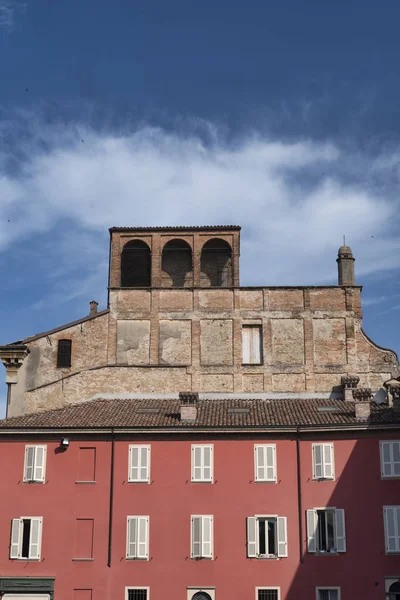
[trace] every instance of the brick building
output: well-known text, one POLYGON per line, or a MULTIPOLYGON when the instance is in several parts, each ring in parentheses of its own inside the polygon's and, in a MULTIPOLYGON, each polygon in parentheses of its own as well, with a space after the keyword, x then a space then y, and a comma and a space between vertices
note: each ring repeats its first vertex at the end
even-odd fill
POLYGON ((0 515, 0 592, 5 600, 92 600, 118 598, 122 600, 157 600, 165 597, 192 600, 247 598, 258 600, 294 600, 301 597, 328 600, 400 598, 400 394, 399 365, 395 352, 378 347, 362 332, 361 287, 355 285, 353 256, 349 246, 338 249, 338 286, 300 287, 239 287, 240 227, 111 228, 108 309, 100 311, 92 301, 88 317, 0 348, 8 385, 7 419, 0 422, 0 461, 3 467, 3 509, 0 515))

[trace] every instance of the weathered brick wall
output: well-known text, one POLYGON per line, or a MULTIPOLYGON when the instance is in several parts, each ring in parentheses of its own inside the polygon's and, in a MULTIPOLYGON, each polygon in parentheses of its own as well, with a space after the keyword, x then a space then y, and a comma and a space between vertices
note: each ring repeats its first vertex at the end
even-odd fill
POLYGON ((390 376, 399 374, 395 353, 376 347, 361 330, 360 288, 288 288, 149 290, 112 290, 110 294, 110 313, 27 343, 31 352, 19 372, 17 385, 13 386, 10 415, 62 406, 66 403, 82 401, 100 393, 158 393, 183 391, 253 393, 265 392, 294 393, 327 393, 340 390, 341 375, 354 373, 360 377, 360 385, 378 390, 390 376), (263 333, 263 365, 242 365, 242 324, 261 324, 263 333), (56 369, 57 340, 62 338, 73 339, 72 369, 56 369))

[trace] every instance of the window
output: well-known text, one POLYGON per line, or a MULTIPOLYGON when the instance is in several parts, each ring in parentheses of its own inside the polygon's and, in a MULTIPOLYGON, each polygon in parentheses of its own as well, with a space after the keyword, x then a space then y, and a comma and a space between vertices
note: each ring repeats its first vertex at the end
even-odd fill
POLYGON ((192 482, 213 482, 213 445, 192 445, 192 482))
POLYGON ((134 445, 129 446, 129 465, 128 482, 139 482, 150 483, 150 446, 134 445))
POLYGON ((313 480, 331 479, 335 479, 334 470, 334 452, 332 443, 328 443, 324 444, 312 444, 313 468, 313 480))
POLYGON ((318 589, 317 587, 317 600, 340 600, 340 588, 332 588, 322 587, 324 588, 319 587, 318 589))
POLYGON ((93 558, 93 548, 94 526, 94 519, 82 519, 78 518, 80 519, 76 519, 76 533, 75 556, 74 558, 78 560, 91 559, 93 558))
POLYGON ((206 516, 191 516, 191 558, 195 558, 197 559, 204 558, 213 559, 213 517, 208 515, 206 516))
POLYGON ((124 245, 121 255, 121 287, 151 287, 151 252, 149 246, 142 240, 131 240, 124 245))
POLYGON ((254 445, 255 457, 255 482, 276 482, 277 478, 276 469, 276 444, 266 444, 264 445, 254 445))
POLYGON ((279 592, 280 592, 279 588, 256 588, 256 600, 279 600, 280 596, 279 592))
POLYGON ((132 588, 126 588, 126 600, 150 600, 150 597, 149 588, 134 588, 130 587, 132 588))
POLYGON ((259 325, 243 325, 242 330, 242 360, 243 364, 262 364, 262 327, 259 325))
POLYGON ((10 550, 10 559, 40 560, 42 529, 42 517, 20 517, 22 518, 12 520, 10 550))
POLYGON ((149 516, 129 516, 127 519, 127 559, 141 559, 148 560, 149 556, 149 516))
POLYGON ((326 508, 328 509, 317 509, 307 510, 307 548, 309 553, 337 553, 346 552, 345 517, 343 509, 326 508))
POLYGON ((96 448, 90 447, 79 447, 79 454, 78 482, 95 482, 96 453, 96 448))
POLYGON ((386 553, 400 553, 400 506, 388 506, 384 508, 384 519, 385 541, 386 553))
POLYGON ((382 478, 391 478, 400 477, 400 441, 381 441, 380 445, 381 467, 381 474, 382 478))
POLYGON ((47 448, 46 446, 27 445, 25 448, 24 482, 33 482, 44 483, 45 479, 46 458, 47 448))
POLYGON ((72 341, 68 339, 61 339, 58 341, 57 362, 57 368, 71 368, 71 359, 72 341))
POLYGON ((266 516, 260 516, 256 517, 247 517, 247 557, 264 558, 287 557, 287 521, 286 517, 266 516))
POLYGON ((212 589, 211 591, 211 595, 208 591, 200 590, 195 592, 191 591, 189 596, 189 600, 214 600, 214 594, 212 589))

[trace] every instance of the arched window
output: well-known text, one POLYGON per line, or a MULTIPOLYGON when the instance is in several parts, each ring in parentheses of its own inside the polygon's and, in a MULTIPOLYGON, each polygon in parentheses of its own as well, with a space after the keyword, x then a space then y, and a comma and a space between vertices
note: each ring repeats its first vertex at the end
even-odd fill
POLYGON ((151 287, 151 255, 149 247, 144 241, 138 240, 134 240, 127 243, 123 248, 121 256, 121 287, 151 287))
POLYGON ((400 582, 395 582, 390 586, 389 593, 389 600, 400 600, 400 582))
POLYGON ((162 254, 162 287, 187 287, 193 284, 192 257, 192 250, 188 243, 183 240, 178 239, 171 240, 165 244, 162 254))
POLYGON ((192 600, 212 600, 210 595, 207 593, 203 591, 199 591, 201 592, 197 592, 192 596, 192 600))
POLYGON ((232 259, 231 261, 232 251, 230 246, 226 241, 219 239, 212 239, 204 244, 201 254, 201 287, 228 287, 232 285, 233 278, 232 275, 232 259))

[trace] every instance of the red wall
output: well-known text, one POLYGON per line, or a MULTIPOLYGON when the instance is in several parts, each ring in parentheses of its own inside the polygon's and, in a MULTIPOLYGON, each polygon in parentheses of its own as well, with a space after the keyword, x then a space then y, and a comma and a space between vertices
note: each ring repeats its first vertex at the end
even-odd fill
POLYGON ((172 439, 135 439, 131 443, 151 443, 151 484, 127 483, 129 441, 116 441, 112 549, 112 566, 107 568, 109 520, 111 442, 107 440, 73 441, 65 452, 59 452, 59 441, 37 440, 48 445, 45 485, 22 483, 25 441, 0 441, 0 467, 2 474, 2 509, 0 517, 0 571, 2 577, 55 576, 55 600, 71 600, 74 589, 93 589, 92 600, 124 600, 125 586, 150 586, 151 600, 186 599, 186 588, 192 586, 212 586, 216 588, 216 600, 255 599, 255 586, 276 586, 281 588, 281 600, 315 599, 315 586, 341 586, 342 600, 357 598, 368 600, 384 598, 384 576, 400 576, 400 556, 385 556, 382 506, 388 504, 400 504, 400 480, 381 480, 379 450, 380 437, 355 440, 333 439, 322 441, 334 441, 336 480, 331 482, 312 482, 311 440, 300 442, 303 537, 303 563, 300 564, 296 440, 276 440, 278 483, 254 483, 254 443, 275 442, 270 439, 184 439, 175 435, 172 439), (347 553, 339 555, 315 556, 306 553, 305 509, 325 506, 344 508, 346 512, 347 553), (277 560, 246 559, 246 517, 261 513, 286 516, 288 520, 288 557, 277 560), (11 561, 9 557, 10 519, 22 516, 43 516, 43 528, 41 562, 11 561), (150 561, 126 561, 126 515, 150 515, 150 561), (190 514, 212 514, 214 518, 214 560, 190 560, 190 514), (214 443, 214 484, 191 484, 191 444, 214 443), (94 519, 93 561, 74 561, 76 550, 76 519, 94 519), (96 484, 76 484, 79 470, 79 446, 96 447, 96 484))

